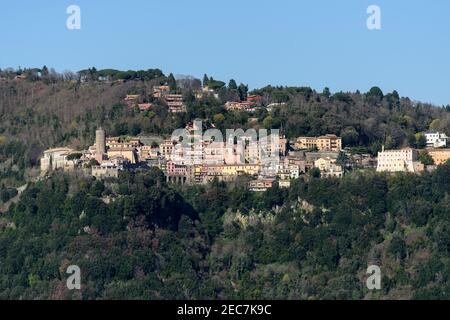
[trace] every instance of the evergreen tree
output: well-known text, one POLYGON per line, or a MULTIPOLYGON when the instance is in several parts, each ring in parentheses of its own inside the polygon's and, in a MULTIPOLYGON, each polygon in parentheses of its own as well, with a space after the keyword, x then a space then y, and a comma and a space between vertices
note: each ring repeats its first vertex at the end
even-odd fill
POLYGON ((236 90, 238 89, 236 81, 233 79, 232 78, 229 82, 228 87, 229 90, 236 90))
POLYGON ((168 77, 167 83, 168 81, 168 85, 170 88, 171 92, 176 92, 177 88, 177 85, 176 80, 173 74, 171 72, 168 77))

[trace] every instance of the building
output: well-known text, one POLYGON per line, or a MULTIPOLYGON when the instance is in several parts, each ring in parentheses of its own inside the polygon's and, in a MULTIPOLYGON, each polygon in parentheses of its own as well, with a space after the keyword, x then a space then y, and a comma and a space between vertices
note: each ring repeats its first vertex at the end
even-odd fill
POLYGON ((435 148, 439 148, 446 147, 448 138, 445 133, 441 133, 437 131, 433 130, 430 130, 426 132, 425 131, 424 135, 426 139, 427 147, 435 148))
POLYGON ((299 178, 300 174, 300 170, 299 166, 295 165, 287 165, 284 163, 277 165, 277 176, 282 180, 287 181, 291 179, 295 179, 299 178))
POLYGON ((259 180, 254 180, 249 182, 248 185, 249 190, 255 192, 264 192, 273 187, 275 180, 271 179, 257 179, 259 180))
POLYGON ((291 184, 291 181, 289 180, 282 180, 278 181, 278 184, 280 188, 290 188, 291 184))
POLYGON ((335 135, 331 134, 326 134, 328 135, 317 137, 301 137, 297 138, 297 142, 295 144, 295 149, 313 149, 317 148, 317 150, 322 151, 331 151, 338 152, 342 150, 342 142, 341 138, 335 135))
POLYGON ((428 154, 433 158, 435 166, 436 165, 441 165, 447 162, 450 158, 450 149, 431 149, 427 150, 428 154))
POLYGON ((248 102, 252 103, 256 105, 261 105, 262 103, 262 97, 258 95, 248 95, 247 99, 247 103, 248 102))
POLYGON ((274 134, 270 134, 264 139, 260 139, 259 141, 255 141, 251 136, 246 136, 240 137, 240 141, 238 141, 242 143, 244 154, 243 152, 244 159, 240 159, 240 161, 245 161, 245 163, 259 163, 267 161, 271 159, 273 160, 281 156, 285 156, 287 151, 287 140, 282 134, 277 138, 274 134))
POLYGON ((102 165, 94 166, 92 168, 92 176, 93 176, 99 179, 108 178, 118 178, 118 175, 119 169, 117 166, 109 164, 100 164, 102 165))
POLYGON ((158 157, 159 153, 159 145, 158 147, 154 147, 146 145, 143 146, 138 149, 139 162, 140 161, 144 162, 149 159, 154 159, 158 157))
POLYGON ((173 141, 169 139, 170 140, 165 140, 164 142, 159 145, 159 149, 160 155, 164 157, 169 160, 171 159, 174 151, 174 143, 173 141))
POLYGON ((153 96, 156 98, 160 98, 164 96, 165 95, 170 93, 170 87, 166 85, 162 86, 155 86, 153 89, 153 96))
POLYGON ((369 168, 376 168, 377 166, 377 158, 369 154, 350 154, 349 156, 350 160, 351 160, 349 165, 354 168, 368 169, 369 168))
POLYGON ((74 152, 71 148, 57 148, 51 149, 44 151, 43 156, 40 161, 41 173, 45 173, 52 170, 58 170, 58 169, 66 171, 69 170, 73 170, 75 167, 75 160, 68 160, 68 156, 74 152))
POLYGON ((339 155, 339 153, 338 152, 326 151, 320 151, 316 152, 306 152, 304 153, 305 159, 307 163, 313 163, 317 160, 321 158, 328 158, 337 159, 339 155))
POLYGON ((294 167, 298 168, 299 174, 307 173, 306 172, 307 163, 304 157, 300 157, 295 155, 292 153, 289 154, 289 155, 284 158, 284 165, 290 167, 294 166, 294 167))
POLYGON ((180 94, 168 94, 164 95, 165 104, 166 103, 168 107, 170 112, 175 113, 186 112, 186 107, 183 101, 183 96, 180 94))
POLYGON ((126 145, 120 145, 122 146, 108 148, 107 154, 108 158, 121 157, 126 158, 131 164, 135 164, 138 162, 138 158, 137 153, 135 148, 124 146, 126 145))
POLYGON ((384 150, 378 154, 378 162, 376 172, 412 172, 414 173, 424 171, 424 166, 418 162, 418 151, 414 149, 408 148, 398 150, 384 150))
POLYGON ((321 173, 321 177, 335 177, 339 178, 344 176, 344 172, 341 166, 336 163, 336 159, 333 159, 329 157, 325 157, 327 158, 321 158, 315 161, 313 166, 319 169, 321 173))
POLYGON ((105 131, 101 128, 99 128, 96 132, 95 154, 95 159, 100 163, 105 159, 106 153, 106 144, 105 131))
POLYGON ((222 168, 222 173, 223 175, 232 176, 237 176, 245 174, 250 175, 257 175, 261 169, 260 165, 256 164, 238 164, 236 165, 223 165, 222 168))
POLYGON ((167 182, 170 182, 182 184, 191 183, 194 179, 194 172, 192 167, 190 166, 177 164, 172 161, 167 161, 166 166, 166 170, 165 174, 166 176, 167 182))
POLYGON ((143 112, 151 109, 154 106, 150 103, 142 103, 138 104, 138 107, 141 112, 143 112))
POLYGON ((270 112, 275 108, 279 107, 283 107, 287 105, 287 103, 269 103, 271 104, 267 105, 266 109, 270 112))
POLYGON ((128 96, 127 94, 124 100, 127 102, 133 102, 137 101, 140 97, 140 95, 132 95, 128 94, 128 96))
POLYGON ((244 101, 246 102, 238 102, 228 101, 230 102, 226 102, 225 106, 226 110, 233 111, 254 111, 254 108, 253 108, 255 104, 252 102, 244 101))
POLYGON ((143 144, 137 139, 124 140, 118 137, 108 137, 106 140, 107 157, 102 160, 110 159, 116 157, 122 157, 127 159, 132 164, 136 164, 138 161, 138 150, 143 144))

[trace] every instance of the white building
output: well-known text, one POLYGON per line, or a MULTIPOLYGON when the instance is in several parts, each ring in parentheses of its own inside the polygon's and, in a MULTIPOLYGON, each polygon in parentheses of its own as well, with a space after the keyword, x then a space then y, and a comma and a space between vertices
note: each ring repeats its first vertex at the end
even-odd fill
POLYGON ((384 150, 378 154, 378 159, 377 172, 418 172, 423 171, 423 165, 418 162, 418 151, 414 149, 408 148, 398 150, 384 150))
POLYGON ((437 131, 433 130, 430 130, 424 133, 424 134, 426 138, 427 147, 432 147, 437 148, 446 147, 448 138, 445 133, 441 133, 437 131))
POLYGON ((343 177, 344 173, 344 172, 341 166, 336 163, 336 159, 335 159, 328 157, 322 157, 324 158, 320 158, 314 162, 314 167, 318 168, 320 170, 322 178, 323 177, 335 177, 339 178, 343 177))
POLYGON ((74 151, 71 148, 62 148, 57 148, 51 149, 44 151, 44 154, 40 161, 41 171, 43 173, 53 170, 61 169, 62 170, 73 170, 75 166, 75 160, 68 160, 68 156, 74 151))

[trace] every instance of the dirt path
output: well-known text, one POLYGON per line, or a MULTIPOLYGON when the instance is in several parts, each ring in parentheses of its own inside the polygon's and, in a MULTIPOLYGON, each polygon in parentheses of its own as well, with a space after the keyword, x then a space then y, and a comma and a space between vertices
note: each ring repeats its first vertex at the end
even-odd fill
POLYGON ((26 189, 28 185, 29 184, 24 184, 26 185, 21 186, 16 189, 18 192, 18 194, 14 197, 5 203, 0 205, 0 213, 2 213, 8 211, 11 204, 16 203, 20 200, 21 195, 26 189))

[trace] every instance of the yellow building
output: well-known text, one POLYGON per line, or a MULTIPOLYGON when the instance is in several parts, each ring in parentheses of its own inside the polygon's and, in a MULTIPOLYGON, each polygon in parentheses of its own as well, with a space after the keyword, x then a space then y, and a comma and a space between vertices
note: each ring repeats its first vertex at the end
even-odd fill
POLYGON ((432 158, 433 158, 434 162, 435 165, 439 165, 443 164, 448 160, 450 159, 450 149, 428 149, 427 151, 432 158))
POLYGON ((250 164, 248 165, 223 165, 222 174, 225 175, 230 175, 235 176, 245 174, 253 175, 257 174, 260 170, 260 165, 250 164))
POLYGON ((174 142, 170 140, 167 140, 165 141, 159 145, 159 153, 167 159, 171 159, 173 154, 174 148, 174 142))
POLYGON ((341 138, 336 136, 337 135, 330 134, 318 137, 301 137, 297 138, 297 141, 294 146, 298 149, 311 149, 316 148, 320 151, 331 151, 338 152, 342 150, 342 142, 341 138))
POLYGON ((107 154, 108 158, 111 158, 119 156, 125 158, 129 160, 131 164, 136 164, 137 162, 137 157, 136 150, 135 148, 125 147, 112 147, 108 149, 107 154))

